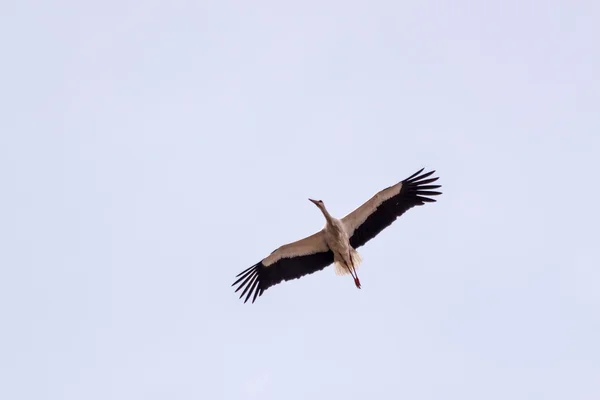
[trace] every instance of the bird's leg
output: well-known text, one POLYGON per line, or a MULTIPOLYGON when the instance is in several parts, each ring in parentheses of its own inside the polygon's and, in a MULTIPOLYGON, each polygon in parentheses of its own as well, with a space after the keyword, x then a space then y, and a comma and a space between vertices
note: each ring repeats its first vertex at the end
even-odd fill
POLYGON ((354 279, 354 284, 355 282, 356 287, 360 289, 361 287, 360 282, 356 274, 356 272, 353 267, 351 269, 349 266, 348 270, 349 270, 351 274, 354 279))
POLYGON ((350 252, 349 253, 349 258, 351 265, 351 273, 354 279, 354 282, 357 288, 361 289, 361 285, 354 266, 352 256, 350 252))

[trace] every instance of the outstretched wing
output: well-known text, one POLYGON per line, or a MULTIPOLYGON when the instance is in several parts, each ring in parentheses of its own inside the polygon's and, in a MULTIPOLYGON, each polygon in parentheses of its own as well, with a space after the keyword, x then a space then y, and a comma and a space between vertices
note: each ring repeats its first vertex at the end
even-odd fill
POLYGON ((239 285, 235 292, 243 288, 240 299, 247 293, 244 303, 253 295, 252 303, 268 288, 281 282, 299 278, 323 269, 334 262, 333 253, 326 244, 323 230, 297 241, 281 246, 264 259, 237 275, 238 279, 231 286, 239 285))
POLYGON ((350 243, 353 248, 358 248, 376 236, 412 207, 422 205, 427 202, 435 202, 436 200, 426 196, 440 195, 442 193, 430 189, 438 189, 441 185, 427 185, 439 179, 438 177, 425 179, 436 171, 431 171, 421 175, 422 169, 404 180, 379 192, 361 206, 342 218, 343 223, 350 239, 350 243))

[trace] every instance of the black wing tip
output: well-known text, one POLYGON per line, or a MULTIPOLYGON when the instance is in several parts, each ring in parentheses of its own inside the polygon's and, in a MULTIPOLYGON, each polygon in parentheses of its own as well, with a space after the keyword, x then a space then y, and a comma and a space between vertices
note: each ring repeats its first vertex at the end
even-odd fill
POLYGON ((442 191, 431 190, 441 188, 441 185, 431 185, 431 183, 435 182, 440 178, 436 176, 437 177, 428 178, 436 172, 436 170, 432 170, 428 172, 422 173, 425 169, 424 167, 404 180, 403 183, 406 185, 404 189, 416 200, 418 205, 422 205, 428 202, 434 202, 438 201, 428 196, 438 196, 442 194, 442 191))
POLYGON ((422 172, 425 170, 425 166, 419 170, 403 180, 403 182, 413 182, 421 180, 435 173, 436 171, 435 169, 424 173, 422 172))
POLYGON ((240 299, 245 295, 244 304, 252 297, 252 303, 254 303, 257 298, 261 296, 264 291, 261 284, 260 273, 260 268, 265 266, 260 262, 246 269, 237 275, 236 276, 237 280, 230 286, 234 286, 239 283, 239 285, 234 293, 237 293, 240 289, 244 289, 238 298, 240 299))
POLYGON ((432 170, 424 173, 422 173, 425 169, 424 167, 419 170, 403 180, 402 182, 405 183, 413 183, 418 184, 420 185, 437 181, 440 177, 435 177, 428 179, 426 183, 423 180, 436 172, 436 170, 432 170))
POLYGON ((409 181, 421 173, 425 168, 424 167, 422 168, 416 172, 412 174, 412 175, 405 179, 404 178, 404 182, 409 181))

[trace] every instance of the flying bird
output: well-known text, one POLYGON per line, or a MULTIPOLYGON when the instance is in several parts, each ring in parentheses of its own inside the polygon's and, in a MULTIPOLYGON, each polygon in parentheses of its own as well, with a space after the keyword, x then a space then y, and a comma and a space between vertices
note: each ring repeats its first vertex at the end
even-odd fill
POLYGON ((316 272, 334 263, 335 274, 339 276, 351 274, 358 289, 362 287, 356 271, 363 260, 356 249, 363 245, 376 236, 412 207, 437 200, 426 196, 436 196, 442 193, 431 190, 442 187, 438 185, 429 185, 439 179, 437 177, 426 179, 436 171, 421 174, 423 168, 397 184, 380 191, 359 207, 340 219, 333 217, 326 208, 322 200, 308 199, 320 209, 326 220, 325 226, 319 231, 300 240, 281 246, 259 262, 238 274, 232 286, 239 285, 235 292, 243 288, 240 299, 246 294, 245 304, 252 295, 252 303, 270 287, 281 282, 299 278, 316 272))

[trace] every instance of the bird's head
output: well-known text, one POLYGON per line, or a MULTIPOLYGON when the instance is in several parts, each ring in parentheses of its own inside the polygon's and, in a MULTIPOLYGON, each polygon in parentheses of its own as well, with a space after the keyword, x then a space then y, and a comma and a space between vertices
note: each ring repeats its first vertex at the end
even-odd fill
POLYGON ((308 198, 310 199, 308 200, 315 204, 318 208, 322 209, 324 206, 324 204, 322 200, 316 200, 308 198))

